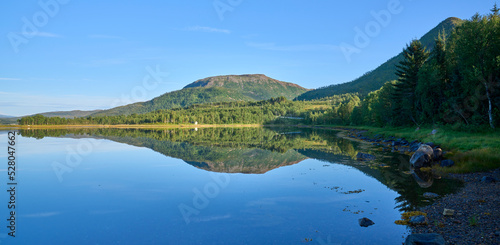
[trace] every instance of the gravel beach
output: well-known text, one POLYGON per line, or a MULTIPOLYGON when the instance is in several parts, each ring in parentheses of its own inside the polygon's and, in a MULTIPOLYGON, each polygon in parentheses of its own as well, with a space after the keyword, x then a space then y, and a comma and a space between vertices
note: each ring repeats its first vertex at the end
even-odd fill
MULTIPOLYGON (((432 204, 418 209, 427 214, 428 221, 427 225, 411 226, 412 234, 427 233, 436 233, 442 235, 446 243, 450 245, 489 244, 500 245, 500 168, 488 172, 461 174, 450 174, 445 178, 450 178, 457 179, 464 182, 464 187, 456 193, 436 198, 432 204), (452 209, 453 215, 447 216, 443 215, 444 209, 452 209)), ((355 129, 344 129, 347 137, 356 139, 373 144, 376 144, 388 147, 393 150, 414 152, 413 148, 420 143, 415 141, 411 142, 393 137, 389 137, 385 138, 380 136, 367 137, 363 134, 367 131, 355 129)))
POLYGON ((431 205, 422 208, 419 210, 426 213, 429 220, 428 225, 415 227, 412 227, 412 233, 437 233, 443 236, 447 244, 500 244, 500 168, 493 171, 481 173, 461 174, 452 174, 447 177, 462 180, 465 184, 461 190, 454 194, 449 194, 438 199, 431 205), (454 215, 450 216, 444 216, 443 212, 445 208, 454 210, 454 215), (494 178, 493 183, 491 179, 485 179, 489 177, 494 178))

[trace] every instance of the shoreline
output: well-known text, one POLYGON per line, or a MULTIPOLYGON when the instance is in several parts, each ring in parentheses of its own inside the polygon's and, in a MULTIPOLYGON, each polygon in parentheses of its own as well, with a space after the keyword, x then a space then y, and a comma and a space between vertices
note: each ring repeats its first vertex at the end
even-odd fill
POLYGON ((410 226, 412 234, 435 233, 442 235, 447 244, 500 244, 500 228, 497 223, 500 218, 500 168, 488 172, 459 174, 451 174, 446 177, 460 180, 464 182, 464 187, 457 192, 440 197, 430 204, 418 210, 427 214, 428 221, 427 225, 415 226, 410 226), (445 208, 454 210, 453 216, 444 216, 443 212, 445 208), (493 178, 492 182, 488 182, 482 178, 493 178))
MULTIPOLYGON (((423 234, 436 233, 442 236, 447 244, 500 244, 500 226, 497 225, 500 218, 500 167, 494 170, 466 173, 451 173, 445 174, 444 178, 455 179, 462 181, 465 185, 455 193, 451 193, 437 198, 433 202, 416 210, 426 213, 428 221, 426 225, 408 226, 412 234, 423 234), (442 215, 445 208, 454 210, 454 214, 451 216, 442 215)), ((357 141, 361 141, 368 144, 378 144, 382 141, 386 141, 386 147, 389 148, 392 142, 402 141, 393 137, 377 137, 373 138, 364 136, 364 133, 369 132, 369 129, 360 129, 344 128, 343 136, 357 141)), ((408 153, 413 153, 407 148, 402 151, 392 143, 393 149, 397 151, 408 153)))

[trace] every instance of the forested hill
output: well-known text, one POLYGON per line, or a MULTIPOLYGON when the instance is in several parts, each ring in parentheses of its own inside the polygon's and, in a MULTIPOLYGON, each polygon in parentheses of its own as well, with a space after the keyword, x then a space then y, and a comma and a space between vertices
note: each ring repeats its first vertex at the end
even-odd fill
POLYGON ((199 80, 192 83, 180 90, 166 93, 149 101, 136 103, 101 111, 91 116, 103 116, 126 115, 146 113, 162 109, 183 108, 195 104, 220 102, 265 100, 282 96, 290 99, 294 98, 308 90, 298 85, 279 81, 260 74, 254 75, 232 75, 211 77, 199 80))
MULTIPOLYGON (((395 80, 397 79, 395 66, 403 59, 403 52, 385 62, 374 70, 369 72, 358 78, 350 82, 325 87, 309 91, 297 97, 296 100, 309 100, 318 99, 335 95, 350 93, 358 93, 363 96, 368 94, 370 92, 380 89, 385 82, 395 80)), ((434 40, 438 37, 439 32, 443 31, 447 34, 451 33, 454 27, 461 24, 463 22, 460 18, 450 17, 442 22, 423 36, 420 40, 423 45, 428 49, 432 48, 434 44, 434 40)))

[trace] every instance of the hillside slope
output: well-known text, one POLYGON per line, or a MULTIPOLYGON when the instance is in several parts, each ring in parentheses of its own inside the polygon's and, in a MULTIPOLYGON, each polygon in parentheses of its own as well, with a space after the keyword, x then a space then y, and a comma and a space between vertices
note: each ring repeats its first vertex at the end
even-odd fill
POLYGON ((264 75, 256 74, 258 75, 234 75, 210 77, 198 80, 186 86, 182 89, 164 94, 149 101, 136 103, 105 110, 92 114, 92 116, 103 116, 139 114, 153 111, 161 109, 169 109, 189 106, 194 104, 218 102, 245 101, 267 100, 273 97, 283 96, 289 99, 292 99, 308 90, 295 84, 283 82, 270 78, 264 75))
MULTIPOLYGON (((348 93, 359 93, 362 95, 366 95, 370 92, 380 89, 385 82, 395 80, 398 78, 395 74, 396 69, 395 65, 399 63, 403 59, 402 52, 401 53, 387 61, 375 69, 352 81, 347 83, 332 85, 314 90, 309 91, 297 97, 296 100, 308 100, 319 99, 330 96, 348 93)), ((437 38, 440 31, 444 30, 446 34, 450 34, 454 27, 463 22, 460 18, 450 17, 442 22, 423 36, 420 40, 427 49, 431 49, 434 45, 434 40, 437 38)))

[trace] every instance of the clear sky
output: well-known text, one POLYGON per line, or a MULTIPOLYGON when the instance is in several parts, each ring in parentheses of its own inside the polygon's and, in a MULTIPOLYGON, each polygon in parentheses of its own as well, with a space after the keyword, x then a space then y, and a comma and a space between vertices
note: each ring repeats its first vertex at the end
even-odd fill
POLYGON ((488 14, 495 0, 439 0, 379 0, 375 1, 289 0, 285 1, 263 0, 154 0, 106 1, 60 0, 20 1, 8 0, 0 2, 0 114, 18 116, 50 111, 103 109, 138 101, 144 101, 170 91, 177 90, 198 79, 218 75, 259 73, 283 81, 296 83, 307 88, 316 88, 350 81, 373 69, 401 51, 408 42, 421 36, 448 17, 470 19, 475 13, 488 14))

